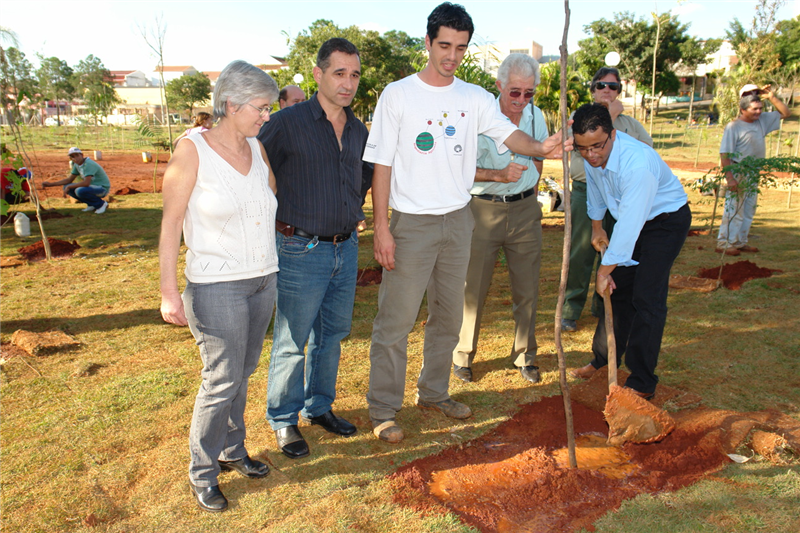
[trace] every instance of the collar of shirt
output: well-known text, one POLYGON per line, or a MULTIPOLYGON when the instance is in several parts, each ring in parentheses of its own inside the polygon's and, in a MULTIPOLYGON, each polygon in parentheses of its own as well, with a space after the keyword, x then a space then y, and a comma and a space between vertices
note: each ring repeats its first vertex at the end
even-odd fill
MULTIPOLYGON (((315 120, 327 119, 327 115, 319 102, 317 95, 319 93, 315 93, 309 100, 309 104, 313 116, 315 120)), ((346 116, 346 128, 351 126, 352 122, 357 119, 349 106, 343 108, 346 116)))

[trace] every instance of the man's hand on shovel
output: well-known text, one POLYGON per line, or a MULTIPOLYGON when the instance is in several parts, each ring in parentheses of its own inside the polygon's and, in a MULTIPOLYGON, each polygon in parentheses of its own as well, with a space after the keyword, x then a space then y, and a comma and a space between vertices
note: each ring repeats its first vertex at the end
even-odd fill
MULTIPOLYGON (((611 274, 617 265, 601 265, 598 268, 596 280, 595 284, 596 292, 603 297, 610 296, 616 288, 614 281, 611 274)), ((601 229, 597 232, 593 229, 592 244, 595 249, 601 253, 601 261, 608 245, 608 238, 606 232, 601 229)))

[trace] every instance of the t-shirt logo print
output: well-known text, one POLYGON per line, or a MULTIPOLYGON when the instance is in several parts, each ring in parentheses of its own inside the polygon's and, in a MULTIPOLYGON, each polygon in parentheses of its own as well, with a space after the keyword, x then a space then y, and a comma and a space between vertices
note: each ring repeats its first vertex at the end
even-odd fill
MULTIPOLYGON (((451 113, 443 112, 440 119, 432 120, 427 120, 427 126, 426 130, 418 134, 415 141, 415 147, 419 153, 427 154, 433 151, 436 146, 436 139, 441 138, 454 138, 458 131, 457 127, 460 120, 466 116, 466 112, 460 112, 456 117, 458 118, 454 124, 450 124, 449 117, 451 113), (431 126, 434 126, 434 122, 440 127, 440 134, 436 136, 429 131, 431 126)), ((455 146, 460 148, 460 144, 455 146)), ((457 153, 462 150, 456 150, 457 153)))

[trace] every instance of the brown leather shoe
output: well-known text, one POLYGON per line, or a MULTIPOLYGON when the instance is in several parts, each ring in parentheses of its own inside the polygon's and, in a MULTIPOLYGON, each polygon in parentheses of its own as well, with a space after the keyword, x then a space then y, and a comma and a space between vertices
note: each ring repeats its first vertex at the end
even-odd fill
POLYGON ((732 256, 737 256, 741 254, 741 253, 738 249, 729 247, 729 248, 724 249, 720 248, 716 248, 715 251, 717 253, 724 253, 725 255, 732 256))
POLYGON ((647 393, 638 391, 630 387, 624 387, 632 392, 636 395, 644 399, 645 400, 649 401, 653 399, 655 395, 655 392, 651 393, 647 393))
POLYGON ((740 247, 737 250, 741 252, 754 253, 758 253, 759 251, 758 247, 753 247, 748 245, 744 245, 740 247))
POLYGON ((573 377, 584 379, 589 379, 597 370, 591 363, 579 369, 575 369, 570 372, 573 377))

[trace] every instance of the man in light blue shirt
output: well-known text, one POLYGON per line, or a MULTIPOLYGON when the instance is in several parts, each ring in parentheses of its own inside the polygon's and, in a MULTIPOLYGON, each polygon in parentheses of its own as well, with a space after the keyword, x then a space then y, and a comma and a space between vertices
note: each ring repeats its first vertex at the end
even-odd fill
MULTIPOLYGON (((542 242, 541 211, 536 192, 542 166, 542 160, 505 151, 500 153, 494 141, 482 134, 478 138, 478 155, 475 183, 471 190, 470 208, 475 221, 465 287, 464 311, 458 344, 453 353, 454 375, 465 382, 472 381, 471 365, 476 353, 482 313, 499 249, 503 248, 509 269, 515 324, 514 342, 511 348, 511 361, 524 379, 537 384, 540 378, 535 361, 537 350, 535 327, 542 242)), ((540 77, 538 61, 525 54, 515 53, 508 56, 499 67, 497 84, 500 94, 498 101, 502 113, 522 131, 541 141, 549 137, 544 117, 540 109, 530 104, 540 77)))
MULTIPOLYGON (((625 362, 631 373, 625 385, 647 399, 653 398, 658 380, 655 373, 667 312, 667 300, 670 269, 684 242, 691 224, 691 213, 683 186, 656 152, 648 146, 614 129, 608 109, 600 104, 586 104, 575 113, 573 128, 575 150, 579 150, 584 160, 587 182, 588 215, 592 222, 592 244, 598 251, 608 247, 599 268, 595 285, 596 291, 605 297, 610 294, 614 316, 614 331, 619 359, 626 353, 625 362), (602 220, 607 211, 617 220, 610 242, 602 226, 602 220)), ((594 360, 575 374, 587 379, 597 369, 607 364, 607 348, 604 316, 600 316, 592 346, 594 360)))

